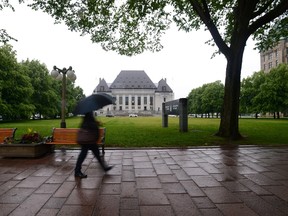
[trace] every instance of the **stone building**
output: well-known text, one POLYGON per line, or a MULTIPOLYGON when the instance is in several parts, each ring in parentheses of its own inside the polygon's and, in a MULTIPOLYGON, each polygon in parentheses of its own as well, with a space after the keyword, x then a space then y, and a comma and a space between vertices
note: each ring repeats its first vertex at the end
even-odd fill
POLYGON ((168 101, 174 100, 174 95, 173 91, 167 83, 166 79, 162 79, 157 83, 153 83, 147 74, 142 70, 122 70, 111 84, 107 83, 104 78, 99 78, 99 83, 96 87, 93 93, 97 93, 102 92, 112 95, 116 100, 115 104, 104 107, 104 109, 99 111, 100 114, 106 114, 121 115, 125 116, 130 114, 147 115, 161 114, 162 110, 162 103, 168 101))
POLYGON ((288 38, 287 38, 280 40, 280 41, 277 46, 273 47, 273 48, 261 53, 260 54, 261 70, 262 70, 267 73, 268 72, 273 68, 278 66, 279 64, 284 63, 288 63, 288 38))

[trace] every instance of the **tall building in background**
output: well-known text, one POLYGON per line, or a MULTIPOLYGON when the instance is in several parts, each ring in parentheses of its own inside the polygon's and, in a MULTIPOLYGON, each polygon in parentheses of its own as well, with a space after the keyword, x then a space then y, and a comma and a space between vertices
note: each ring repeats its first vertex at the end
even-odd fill
POLYGON ((127 115, 131 113, 141 115, 147 115, 162 114, 162 103, 168 101, 174 100, 174 95, 173 91, 169 86, 166 81, 166 79, 162 79, 157 83, 153 83, 147 74, 142 70, 122 70, 111 84, 107 83, 103 77, 103 79, 99 78, 99 83, 96 87, 93 93, 103 92, 113 96, 116 100, 116 103, 114 105, 110 105, 99 111, 102 114, 127 115))
POLYGON ((280 40, 280 41, 277 46, 264 52, 262 52, 260 53, 261 63, 261 70, 262 70, 267 73, 268 72, 273 68, 278 66, 279 64, 284 63, 288 63, 288 38, 287 38, 280 40))

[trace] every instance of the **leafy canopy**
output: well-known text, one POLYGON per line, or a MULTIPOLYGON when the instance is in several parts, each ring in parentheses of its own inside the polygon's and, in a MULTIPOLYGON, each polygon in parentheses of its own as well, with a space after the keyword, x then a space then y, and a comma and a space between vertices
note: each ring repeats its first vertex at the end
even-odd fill
POLYGON ((141 0, 137 1, 133 0, 120 1, 106 0, 88 0, 84 1, 66 0, 56 1, 34 0, 30 6, 35 9, 40 9, 50 14, 55 18, 56 22, 64 22, 73 31, 81 32, 82 35, 90 34, 92 42, 100 43, 105 50, 114 50, 123 55, 132 55, 141 53, 145 50, 158 51, 162 49, 160 41, 161 37, 170 26, 174 22, 180 30, 189 32, 194 29, 199 30, 201 26, 205 26, 205 30, 209 30, 213 36, 213 40, 207 41, 212 45, 216 44, 221 52, 225 54, 237 34, 243 34, 247 38, 251 35, 258 41, 257 45, 259 49, 263 50, 273 45, 282 37, 288 35, 288 20, 287 16, 288 0, 282 0, 192 0, 188 1, 176 0, 141 0))

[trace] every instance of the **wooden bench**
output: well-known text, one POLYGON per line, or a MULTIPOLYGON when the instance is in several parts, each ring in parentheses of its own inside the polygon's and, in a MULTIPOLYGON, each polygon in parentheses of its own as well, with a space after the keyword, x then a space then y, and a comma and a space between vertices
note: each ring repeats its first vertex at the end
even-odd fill
POLYGON ((0 144, 3 144, 9 142, 7 143, 12 142, 13 142, 15 135, 15 131, 16 133, 17 128, 0 128, 0 144))
MULTIPOLYGON (((52 131, 52 136, 47 139, 45 143, 47 144, 62 145, 73 145, 77 144, 77 140, 76 142, 77 137, 77 133, 79 129, 80 128, 53 128, 52 131)), ((97 142, 97 144, 101 146, 102 148, 102 154, 104 155, 105 153, 104 148, 105 142, 106 128, 99 128, 99 138, 97 142)))

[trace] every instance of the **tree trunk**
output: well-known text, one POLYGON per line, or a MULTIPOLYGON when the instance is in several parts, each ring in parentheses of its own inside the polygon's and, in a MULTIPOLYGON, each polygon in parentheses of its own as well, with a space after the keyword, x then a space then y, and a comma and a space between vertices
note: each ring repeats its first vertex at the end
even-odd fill
POLYGON ((236 140, 242 138, 239 132, 239 127, 238 123, 239 123, 238 117, 239 113, 239 108, 240 86, 240 82, 242 63, 243 54, 245 45, 241 48, 237 47, 239 48, 235 48, 227 59, 226 76, 225 82, 224 103, 222 109, 221 120, 219 130, 216 135, 226 138, 230 140, 236 140))

